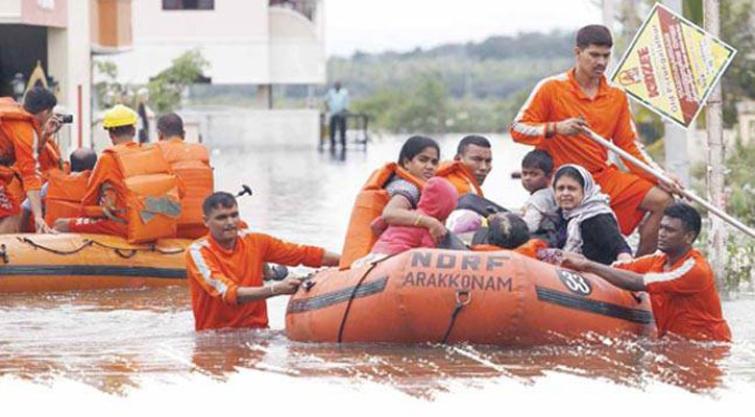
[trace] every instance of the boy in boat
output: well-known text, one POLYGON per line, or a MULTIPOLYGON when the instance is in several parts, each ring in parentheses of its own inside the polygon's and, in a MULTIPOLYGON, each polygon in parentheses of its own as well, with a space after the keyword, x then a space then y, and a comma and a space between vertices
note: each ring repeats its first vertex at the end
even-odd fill
POLYGON ((269 286, 263 286, 263 263, 270 262, 293 266, 300 265, 314 267, 338 265, 340 256, 319 247, 302 245, 286 242, 268 235, 239 229, 239 212, 236 200, 230 193, 216 192, 203 201, 204 222, 209 231, 207 236, 194 242, 186 252, 187 274, 191 296, 196 330, 227 328, 267 328, 268 322, 265 299, 279 295, 294 294, 301 282, 298 278, 290 277, 269 286))
POLYGON ((617 216, 622 233, 629 236, 639 225, 640 241, 637 252, 638 256, 654 252, 657 245, 657 233, 664 208, 673 202, 670 192, 680 187, 674 176, 675 184, 665 184, 633 165, 625 161, 630 172, 621 171, 609 161, 607 150, 587 137, 587 128, 608 139, 638 159, 652 165, 652 161, 643 151, 634 126, 627 97, 623 90, 609 84, 604 75, 611 53, 612 35, 604 25, 590 25, 579 29, 576 39, 574 68, 564 73, 547 78, 538 83, 510 126, 510 132, 514 141, 534 146, 550 153, 556 166, 572 163, 583 166, 591 173, 603 191, 610 196, 610 204, 617 216))
POLYGON ((563 264, 579 271, 594 273, 617 287, 633 291, 648 291, 659 335, 673 334, 695 340, 731 341, 730 329, 723 317, 720 300, 711 268, 701 253, 692 247, 701 229, 700 215, 694 208, 684 203, 675 203, 665 209, 658 234, 658 252, 623 263, 614 263, 613 267, 590 261, 578 254, 563 252, 563 264))
POLYGON ((526 154, 522 161, 521 168, 521 179, 523 187, 531 194, 523 208, 523 218, 530 233, 547 241, 555 243, 556 227, 560 221, 557 205, 551 184, 553 171, 553 160, 547 152, 535 149, 526 154))

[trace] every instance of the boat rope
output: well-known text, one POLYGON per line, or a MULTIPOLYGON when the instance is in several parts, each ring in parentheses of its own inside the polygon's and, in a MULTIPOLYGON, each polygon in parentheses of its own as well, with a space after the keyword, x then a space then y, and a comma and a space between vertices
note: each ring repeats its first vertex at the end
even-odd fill
POLYGON ((370 263, 370 267, 366 270, 357 283, 353 288, 346 306, 340 325, 337 339, 337 343, 341 343, 345 326, 346 321, 351 308, 352 303, 356 295, 358 290, 363 282, 374 268, 379 264, 399 254, 398 252, 397 254, 390 255, 376 261, 370 263))
POLYGON ((469 290, 457 289, 455 293, 456 304, 451 316, 449 325, 445 333, 441 343, 446 344, 449 337, 454 327, 457 318, 465 306, 467 306, 471 301, 471 293, 469 290))
POLYGON ((119 256, 126 259, 133 257, 140 251, 149 252, 157 252, 161 254, 176 254, 184 252, 184 249, 179 248, 167 249, 163 249, 151 244, 146 247, 134 248, 127 248, 111 245, 90 239, 83 239, 79 247, 69 250, 63 250, 50 247, 38 243, 27 237, 18 237, 19 241, 29 245, 36 249, 40 249, 52 253, 65 256, 75 254, 91 246, 98 246, 112 250, 119 256))
POLYGON ((9 263, 9 261, 6 249, 6 245, 4 244, 0 244, 0 257, 5 265, 9 263))

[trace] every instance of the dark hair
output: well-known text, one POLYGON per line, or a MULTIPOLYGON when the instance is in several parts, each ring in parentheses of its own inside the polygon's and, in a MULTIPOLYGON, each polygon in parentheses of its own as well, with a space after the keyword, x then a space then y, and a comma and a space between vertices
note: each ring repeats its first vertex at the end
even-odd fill
POLYGON ((398 159, 398 164, 403 166, 403 160, 411 160, 425 149, 432 146, 437 152, 440 159, 440 150, 439 146, 435 140, 428 137, 420 136, 412 136, 404 143, 400 151, 398 159))
POLYGON ((687 232, 691 231, 694 232, 694 236, 693 240, 696 239, 700 232, 701 228, 701 217, 695 208, 683 202, 676 202, 668 206, 664 211, 664 215, 672 218, 679 219, 687 232))
POLYGON ((231 208, 237 206, 237 202, 235 197, 231 194, 226 192, 215 192, 205 199, 202 205, 203 214, 207 216, 215 209, 221 207, 227 208, 231 208))
POLYGON ((457 150, 457 155, 462 155, 466 152, 466 148, 471 145, 477 146, 490 149, 491 145, 488 139, 482 136, 476 135, 469 135, 462 138, 458 145, 457 150))
POLYGON ((554 177, 553 184, 555 190, 556 184, 561 177, 564 176, 571 178, 577 181, 581 186, 584 190, 585 185, 585 181, 581 174, 577 169, 572 166, 561 166, 556 172, 554 177))
POLYGON ((577 48, 586 48, 592 45, 611 47, 613 46, 612 36, 609 29, 605 26, 601 25, 589 25, 583 27, 577 32, 576 41, 577 48))
POLYGON ((70 153, 70 164, 72 172, 80 172, 93 169, 96 163, 98 158, 96 153, 93 149, 87 148, 79 148, 70 153))
POLYGON ((168 137, 173 137, 177 136, 183 138, 185 133, 183 126, 183 122, 180 116, 173 112, 160 116, 157 122, 157 131, 168 137))
POLYGON ((553 170, 553 160, 549 153, 545 151, 536 149, 527 153, 523 159, 521 164, 522 168, 541 169, 545 174, 547 176, 551 174, 553 170))
POLYGON ((37 114, 46 110, 53 109, 57 104, 57 99, 51 91, 41 86, 39 87, 34 87, 26 92, 23 102, 23 106, 26 111, 32 114, 37 114))
POLYGON ((529 240, 529 230, 524 220, 519 216, 509 211, 504 213, 497 213, 488 217, 489 224, 488 233, 488 242, 493 245, 507 249, 513 249, 525 243, 529 240))
POLYGON ((126 125, 124 126, 113 127, 107 129, 108 133, 114 136, 118 137, 129 136, 133 137, 136 133, 135 125, 126 125))

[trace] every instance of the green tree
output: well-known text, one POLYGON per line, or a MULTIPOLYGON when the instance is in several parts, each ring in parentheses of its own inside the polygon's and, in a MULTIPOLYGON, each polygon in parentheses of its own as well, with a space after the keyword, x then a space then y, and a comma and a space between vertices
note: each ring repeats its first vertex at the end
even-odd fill
POLYGON ((180 105, 183 93, 188 86, 196 82, 202 77, 203 71, 209 67, 209 63, 201 54, 199 50, 191 50, 174 59, 171 66, 161 72, 149 81, 148 86, 150 97, 150 102, 155 109, 160 113, 168 112, 173 110, 180 105))

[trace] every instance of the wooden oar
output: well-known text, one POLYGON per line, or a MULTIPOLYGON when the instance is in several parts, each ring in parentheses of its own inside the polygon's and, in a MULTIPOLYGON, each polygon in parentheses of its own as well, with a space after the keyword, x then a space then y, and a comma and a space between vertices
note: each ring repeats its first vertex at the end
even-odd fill
MULTIPOLYGON (((674 181, 645 163, 591 130, 585 127, 584 129, 590 139, 611 150, 649 174, 653 175, 661 181, 669 185, 674 184, 674 181)), ((681 188, 679 191, 681 195, 700 204, 714 214, 751 237, 755 238, 755 230, 746 225, 704 199, 685 189, 681 188)))

